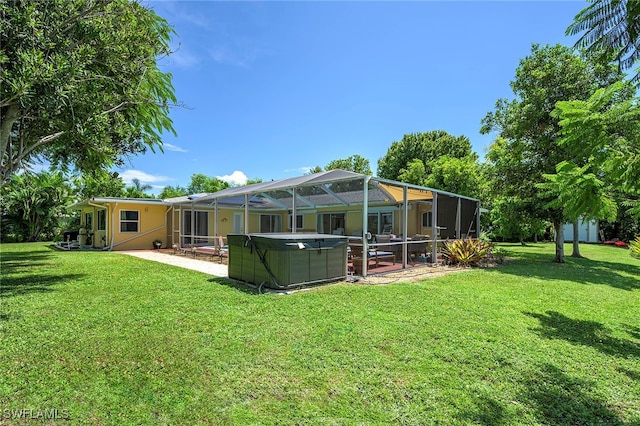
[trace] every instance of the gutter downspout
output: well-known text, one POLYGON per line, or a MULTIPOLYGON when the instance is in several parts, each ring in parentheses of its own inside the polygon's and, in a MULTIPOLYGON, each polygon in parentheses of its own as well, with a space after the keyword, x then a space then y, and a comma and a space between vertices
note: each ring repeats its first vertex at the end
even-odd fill
MULTIPOLYGON (((111 232, 111 236, 109 248, 109 251, 112 251, 114 246, 115 236, 115 226, 112 226, 111 232)), ((113 209, 112 214, 112 225, 114 224, 115 218, 115 213, 119 204, 120 203, 116 202, 113 209)))

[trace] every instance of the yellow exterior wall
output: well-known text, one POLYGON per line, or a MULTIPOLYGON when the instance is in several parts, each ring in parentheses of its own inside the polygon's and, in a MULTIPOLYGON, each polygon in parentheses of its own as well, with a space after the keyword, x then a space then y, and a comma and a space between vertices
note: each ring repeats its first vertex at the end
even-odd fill
POLYGON ((115 228, 109 231, 109 237, 114 234, 113 250, 153 249, 153 241, 158 240, 162 242, 162 247, 171 247, 167 238, 167 227, 165 221, 165 216, 170 206, 136 203, 118 203, 116 207, 113 203, 108 219, 109 223, 115 228), (121 211, 130 210, 139 212, 138 219, 138 232, 121 232, 120 223, 121 211))
MULTIPOLYGON (((227 208, 218 208, 218 235, 225 237, 229 234, 233 234, 233 222, 234 210, 227 208)), ((214 229, 215 216, 215 212, 213 209, 209 215, 210 227, 210 231, 212 234, 214 229)))

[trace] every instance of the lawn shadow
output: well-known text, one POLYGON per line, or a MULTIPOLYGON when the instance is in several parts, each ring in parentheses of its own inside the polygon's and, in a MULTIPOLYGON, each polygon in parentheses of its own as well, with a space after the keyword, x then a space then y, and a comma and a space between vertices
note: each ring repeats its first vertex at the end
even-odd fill
POLYGON ((251 285, 243 282, 227 278, 219 277, 214 278, 209 278, 207 281, 211 283, 219 284, 244 293, 254 295, 258 295, 259 293, 257 287, 251 285))
POLYGON ((474 408, 465 410, 455 416, 457 420, 458 420, 465 424, 500 425, 512 424, 513 421, 505 418, 506 414, 505 409, 500 403, 486 394, 484 394, 474 397, 474 408))
POLYGON ((636 343, 640 344, 640 327, 628 324, 623 324, 625 331, 631 335, 636 339, 638 340, 636 343))
POLYGON ((542 424, 587 425, 594 424, 622 425, 625 423, 607 406, 606 401, 595 399, 589 391, 593 384, 586 380, 569 376, 556 367, 550 364, 546 364, 540 370, 533 373, 531 377, 525 379, 526 391, 522 402, 530 404, 537 413, 538 421, 542 424))
POLYGON ((610 335, 610 330, 602 324, 594 321, 572 319, 558 312, 551 311, 547 311, 546 314, 540 314, 528 312, 524 312, 525 315, 538 319, 540 322, 540 327, 533 329, 537 334, 548 339, 561 339, 577 345, 589 346, 606 354, 626 358, 630 356, 640 358, 640 344, 627 340, 614 337, 610 335))
POLYGON ((43 250, 26 253, 3 253, 0 259, 0 263, 2 270, 2 275, 5 276, 9 274, 18 272, 20 269, 24 269, 45 266, 51 266, 52 264, 46 261, 51 257, 50 251, 41 251, 43 250))
POLYGON ((565 263, 554 263, 548 253, 527 253, 515 261, 495 269, 498 273, 514 275, 530 278, 539 278, 547 281, 556 280, 562 280, 584 284, 596 284, 605 285, 624 290, 631 291, 640 289, 640 268, 634 265, 584 258, 574 258, 567 256, 565 263))
POLYGON ((61 275, 55 273, 55 264, 51 261, 52 253, 50 250, 39 250, 25 253, 3 253, 1 258, 2 274, 2 279, 0 283, 0 297, 4 298, 23 295, 33 293, 43 293, 52 291, 51 286, 83 277, 83 274, 67 274, 61 275), (53 273, 42 273, 47 267, 53 273))
POLYGON ((23 295, 33 293, 44 293, 52 291, 51 286, 72 280, 81 278, 85 276, 84 274, 68 274, 64 275, 44 274, 38 275, 34 274, 15 277, 3 277, 0 287, 0 297, 4 298, 23 295))
POLYGON ((638 382, 640 382, 640 372, 635 371, 621 367, 616 368, 617 371, 626 375, 632 380, 638 382))

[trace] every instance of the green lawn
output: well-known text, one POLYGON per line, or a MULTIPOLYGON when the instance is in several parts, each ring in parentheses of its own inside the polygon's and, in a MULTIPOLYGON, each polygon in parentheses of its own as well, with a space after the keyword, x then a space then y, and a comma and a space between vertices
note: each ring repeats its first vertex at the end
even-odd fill
POLYGON ((504 245, 515 259, 500 268, 463 272, 421 282, 386 285, 336 284, 285 296, 259 295, 223 279, 110 252, 57 252, 42 244, 4 244, 0 250, 2 272, 0 322, 0 422, 11 422, 9 410, 57 410, 73 424, 430 424, 568 424, 640 424, 640 263, 621 248, 588 245, 581 248, 587 259, 568 259, 564 265, 551 264, 553 245, 544 243, 530 246, 504 245))

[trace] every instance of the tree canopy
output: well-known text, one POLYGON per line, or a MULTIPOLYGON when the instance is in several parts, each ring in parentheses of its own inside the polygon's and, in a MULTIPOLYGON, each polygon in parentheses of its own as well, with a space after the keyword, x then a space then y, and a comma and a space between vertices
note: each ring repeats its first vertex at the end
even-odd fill
POLYGON ((210 177, 203 174, 196 173, 191 176, 191 180, 190 184, 187 188, 187 194, 208 193, 213 193, 230 187, 230 184, 215 177, 210 177))
MULTIPOLYGON (((614 191, 625 195, 624 204, 630 208, 629 212, 640 219, 640 142, 640 98, 630 96, 629 87, 620 81, 608 87, 600 89, 586 100, 578 100, 558 102, 554 115, 558 117, 563 137, 560 141, 561 145, 573 147, 586 160, 582 168, 571 162, 560 164, 557 175, 549 177, 550 180, 563 182, 561 195, 568 199, 570 206, 578 205, 583 207, 571 209, 575 211, 594 209, 600 203, 612 204, 614 191), (596 194, 602 194, 596 199, 596 194)), ((608 208, 608 216, 615 216, 615 209, 608 208)))
POLYGON ((87 199, 95 197, 120 197, 124 196, 125 183, 117 172, 110 172, 99 170, 92 174, 81 175, 73 179, 74 185, 74 192, 79 199, 87 199))
POLYGON ((325 166, 325 170, 334 170, 338 169, 345 170, 368 175, 372 175, 369 160, 363 157, 358 154, 354 154, 346 158, 333 160, 325 166))
POLYGON ((448 155, 453 158, 461 158, 469 156, 477 156, 472 150, 471 141, 465 136, 455 137, 442 130, 423 133, 406 134, 400 141, 394 141, 384 156, 378 160, 377 172, 379 177, 394 180, 402 180, 400 175, 408 176, 406 171, 412 168, 420 167, 414 160, 420 160, 424 167, 424 174, 431 174, 432 163, 442 156, 448 155))
MULTIPOLYGON (((566 35, 575 35, 583 33, 576 43, 576 47, 585 48, 590 52, 598 54, 600 52, 615 52, 615 58, 619 63, 622 70, 629 69, 635 65, 640 57, 640 2, 636 0, 596 0, 577 14, 573 22, 566 30, 566 35)), ((640 81, 640 72, 631 79, 636 82, 640 81)))
POLYGON ((157 57, 169 54, 169 41, 172 30, 165 20, 136 1, 122 0, 59 0, 37 1, 16 0, 11 2, 0 2, 0 124, 0 180, 7 180, 20 168, 33 161, 43 160, 60 169, 74 168, 88 173, 122 164, 124 157, 160 147, 162 132, 174 130, 168 114, 170 105, 176 102, 170 74, 161 72, 157 64, 157 57))

